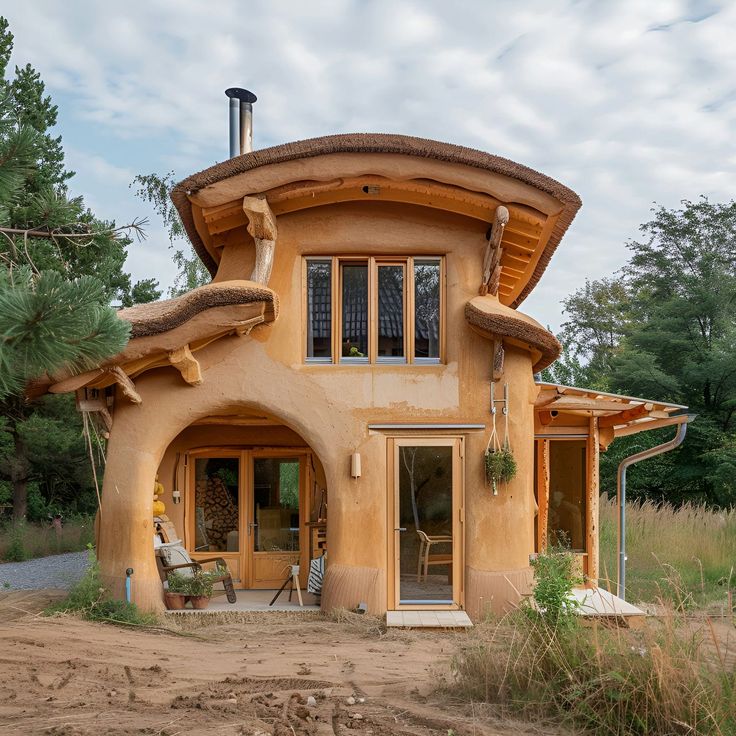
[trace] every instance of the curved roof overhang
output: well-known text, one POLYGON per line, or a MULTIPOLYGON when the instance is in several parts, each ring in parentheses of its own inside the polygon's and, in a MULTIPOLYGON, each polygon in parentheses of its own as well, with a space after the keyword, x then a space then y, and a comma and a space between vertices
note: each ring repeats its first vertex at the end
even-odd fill
POLYGON ((213 276, 216 272, 223 246, 233 231, 243 232, 249 221, 243 208, 243 197, 264 197, 274 216, 342 202, 369 201, 399 202, 461 214, 489 225, 499 204, 509 209, 509 220, 503 232, 499 301, 515 308, 533 289, 581 204, 579 197, 564 185, 538 172, 504 158, 455 145, 405 136, 381 134, 346 134, 306 140, 248 153, 228 160, 183 180, 171 193, 194 248, 213 276))

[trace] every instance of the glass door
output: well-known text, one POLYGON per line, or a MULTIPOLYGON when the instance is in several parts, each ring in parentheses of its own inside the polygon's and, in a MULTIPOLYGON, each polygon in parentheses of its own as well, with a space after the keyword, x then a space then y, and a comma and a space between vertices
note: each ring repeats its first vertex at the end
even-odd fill
POLYGON ((301 564, 300 579, 306 582, 307 572, 306 544, 303 538, 305 533, 305 469, 304 456, 264 455, 253 453, 250 472, 251 486, 249 517, 247 527, 249 549, 250 553, 251 587, 260 588, 278 588, 289 572, 291 565, 301 564))
POLYGON ((396 439, 394 451, 394 505, 395 604, 399 606, 422 607, 458 607, 461 603, 461 576, 462 566, 460 556, 462 548, 461 501, 461 438, 433 438, 429 439, 396 439))
POLYGON ((217 453, 196 455, 191 460, 193 476, 191 505, 188 526, 189 548, 193 558, 222 557, 226 560, 234 581, 239 588, 244 584, 241 556, 242 547, 241 538, 241 453, 224 450, 217 453))

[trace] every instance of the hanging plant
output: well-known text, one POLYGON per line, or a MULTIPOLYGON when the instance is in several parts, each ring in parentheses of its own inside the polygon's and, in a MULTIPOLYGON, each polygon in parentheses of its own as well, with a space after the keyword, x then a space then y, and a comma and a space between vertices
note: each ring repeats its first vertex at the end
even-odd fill
POLYGON ((505 428, 503 445, 501 444, 496 424, 496 411, 493 388, 494 384, 492 382, 491 389, 492 431, 484 455, 484 461, 486 481, 492 487, 494 496, 498 494, 498 483, 509 483, 517 474, 517 464, 510 447, 508 424, 508 384, 504 385, 503 413, 505 428))
POLYGON ((497 483, 507 483, 513 479, 517 472, 517 464, 512 452, 506 442, 503 447, 498 449, 490 448, 485 452, 485 468, 486 480, 493 488, 495 496, 497 493, 497 483))

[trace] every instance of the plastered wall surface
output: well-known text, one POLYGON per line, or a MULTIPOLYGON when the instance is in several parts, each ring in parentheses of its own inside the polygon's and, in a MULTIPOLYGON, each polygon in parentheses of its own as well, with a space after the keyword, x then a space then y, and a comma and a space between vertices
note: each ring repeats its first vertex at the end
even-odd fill
MULTIPOLYGON (((351 607, 365 599, 373 613, 386 609, 387 530, 386 434, 368 430, 368 424, 427 422, 486 424, 490 428, 489 397, 493 343, 467 327, 464 306, 479 290, 485 235, 483 222, 411 205, 363 202, 328 206, 278 217, 279 236, 270 286, 279 296, 282 310, 274 324, 258 326, 248 337, 226 337, 197 352, 204 381, 200 386, 187 385, 173 368, 151 370, 135 380, 144 403, 133 406, 118 394, 103 491, 99 556, 104 579, 115 595, 122 595, 126 567, 135 567, 134 600, 145 609, 162 609, 162 594, 152 552, 152 488, 156 471, 170 493, 174 454, 188 447, 248 442, 250 437, 242 428, 188 427, 199 418, 236 412, 264 414, 285 424, 281 441, 298 436, 315 451, 323 467, 329 494, 328 537, 329 563, 322 605, 351 607), (446 364, 426 366, 304 365, 302 340, 304 316, 301 256, 342 254, 391 255, 446 255, 446 364), (361 453, 363 473, 357 481, 349 476, 349 456, 355 452, 361 453)), ((483 606, 500 608, 513 591, 503 582, 511 576, 519 586, 528 578, 528 554, 533 551, 533 414, 534 386, 529 353, 517 347, 507 347, 504 378, 510 389, 509 438, 519 466, 518 476, 494 498, 484 482, 482 457, 489 433, 467 433, 465 454, 466 562, 466 602, 476 616, 483 606)), ((217 280, 242 279, 252 263, 252 241, 244 235, 243 241, 226 246, 217 280)), ((182 521, 168 494, 164 499, 175 523, 182 521)))

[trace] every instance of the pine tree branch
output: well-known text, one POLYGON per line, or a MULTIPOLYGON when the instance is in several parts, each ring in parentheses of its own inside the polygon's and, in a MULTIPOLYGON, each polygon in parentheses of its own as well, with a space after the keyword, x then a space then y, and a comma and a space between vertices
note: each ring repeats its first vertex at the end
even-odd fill
POLYGON ((73 233, 64 233, 61 228, 47 229, 20 229, 16 228, 0 227, 0 233, 11 235, 21 235, 24 237, 53 239, 60 238, 68 239, 81 238, 88 238, 100 235, 114 237, 123 232, 133 231, 138 239, 142 240, 145 239, 145 226, 149 223, 147 218, 136 219, 131 223, 127 225, 114 228, 99 230, 95 230, 90 227, 83 232, 73 233))

